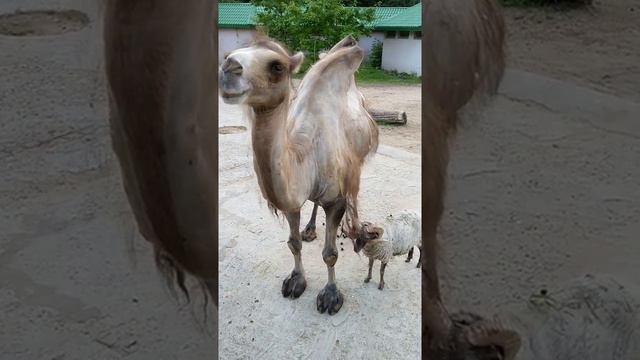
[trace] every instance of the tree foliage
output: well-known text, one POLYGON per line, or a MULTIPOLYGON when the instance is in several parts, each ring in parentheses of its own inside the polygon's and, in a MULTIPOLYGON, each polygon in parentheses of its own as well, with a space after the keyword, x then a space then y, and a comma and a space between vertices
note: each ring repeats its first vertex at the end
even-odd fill
POLYGON ((356 6, 363 7, 409 7, 418 4, 421 0, 356 0, 356 6))
POLYGON ((342 0, 253 0, 252 4, 264 8, 256 17, 256 22, 269 36, 286 44, 291 50, 307 52, 308 56, 315 58, 319 51, 329 48, 346 36, 350 34, 356 38, 367 35, 371 33, 371 24, 375 17, 373 9, 353 9, 354 3, 345 4, 342 0))
MULTIPOLYGON (((415 5, 421 1, 419 0, 356 0, 355 6, 362 7, 409 7, 415 5)), ((220 0, 219 3, 247 3, 252 2, 251 0, 220 0)))

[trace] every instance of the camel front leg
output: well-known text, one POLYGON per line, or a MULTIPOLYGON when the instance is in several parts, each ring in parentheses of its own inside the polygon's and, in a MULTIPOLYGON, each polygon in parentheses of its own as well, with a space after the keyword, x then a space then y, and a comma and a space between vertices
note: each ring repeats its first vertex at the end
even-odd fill
POLYGON ((328 282, 320 292, 317 297, 317 310, 321 313, 328 312, 331 316, 339 311, 343 303, 344 299, 342 294, 338 289, 335 280, 335 267, 338 257, 338 253, 336 243, 337 230, 346 208, 346 204, 344 200, 340 200, 329 206, 323 206, 326 216, 326 221, 325 242, 322 254, 328 271, 328 282))
POLYGON ((288 246, 294 257, 294 268, 290 275, 283 281, 282 290, 282 296, 294 299, 299 297, 306 290, 306 281, 304 275, 304 271, 301 260, 301 252, 302 246, 299 229, 300 219, 300 211, 285 214, 290 228, 290 233, 288 242, 288 246))
POLYGON ((316 216, 318 208, 318 204, 314 202, 314 205, 311 217, 308 223, 305 228, 301 233, 302 241, 308 242, 312 241, 317 238, 316 229, 316 216))

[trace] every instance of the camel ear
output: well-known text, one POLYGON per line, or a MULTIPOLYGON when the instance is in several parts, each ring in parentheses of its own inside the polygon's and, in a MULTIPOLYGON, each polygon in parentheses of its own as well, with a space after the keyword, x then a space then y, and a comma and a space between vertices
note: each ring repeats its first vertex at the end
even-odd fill
POLYGON ((467 330, 466 338, 471 345, 478 347, 485 347, 494 346, 499 348, 502 350, 505 360, 514 360, 521 346, 521 339, 517 332, 499 327, 473 326, 467 330))
POLYGON ((304 54, 301 52, 299 52, 294 55, 290 57, 290 72, 293 73, 297 73, 300 68, 302 64, 304 59, 304 54))

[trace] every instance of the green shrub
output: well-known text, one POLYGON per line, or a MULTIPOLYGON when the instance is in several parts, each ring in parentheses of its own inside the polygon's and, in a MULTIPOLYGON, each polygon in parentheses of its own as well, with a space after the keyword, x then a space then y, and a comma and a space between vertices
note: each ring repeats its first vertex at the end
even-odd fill
POLYGON ((381 68, 382 56, 383 45, 381 41, 375 40, 372 46, 372 48, 368 57, 369 65, 374 68, 379 69, 381 68))

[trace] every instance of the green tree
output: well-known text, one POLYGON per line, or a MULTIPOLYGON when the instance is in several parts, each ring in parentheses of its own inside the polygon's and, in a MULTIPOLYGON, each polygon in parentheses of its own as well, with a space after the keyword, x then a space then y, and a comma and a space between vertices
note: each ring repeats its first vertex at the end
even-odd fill
POLYGON ((342 0, 252 0, 253 5, 264 8, 257 14, 256 21, 257 25, 264 29, 269 36, 284 43, 293 51, 305 51, 308 57, 315 59, 320 51, 329 48, 346 36, 350 34, 356 38, 367 35, 371 33, 371 24, 375 16, 373 9, 356 9, 348 6, 354 6, 354 3, 345 4, 342 0))
POLYGON ((360 7, 409 7, 415 5, 421 1, 419 0, 357 0, 356 5, 360 7))

